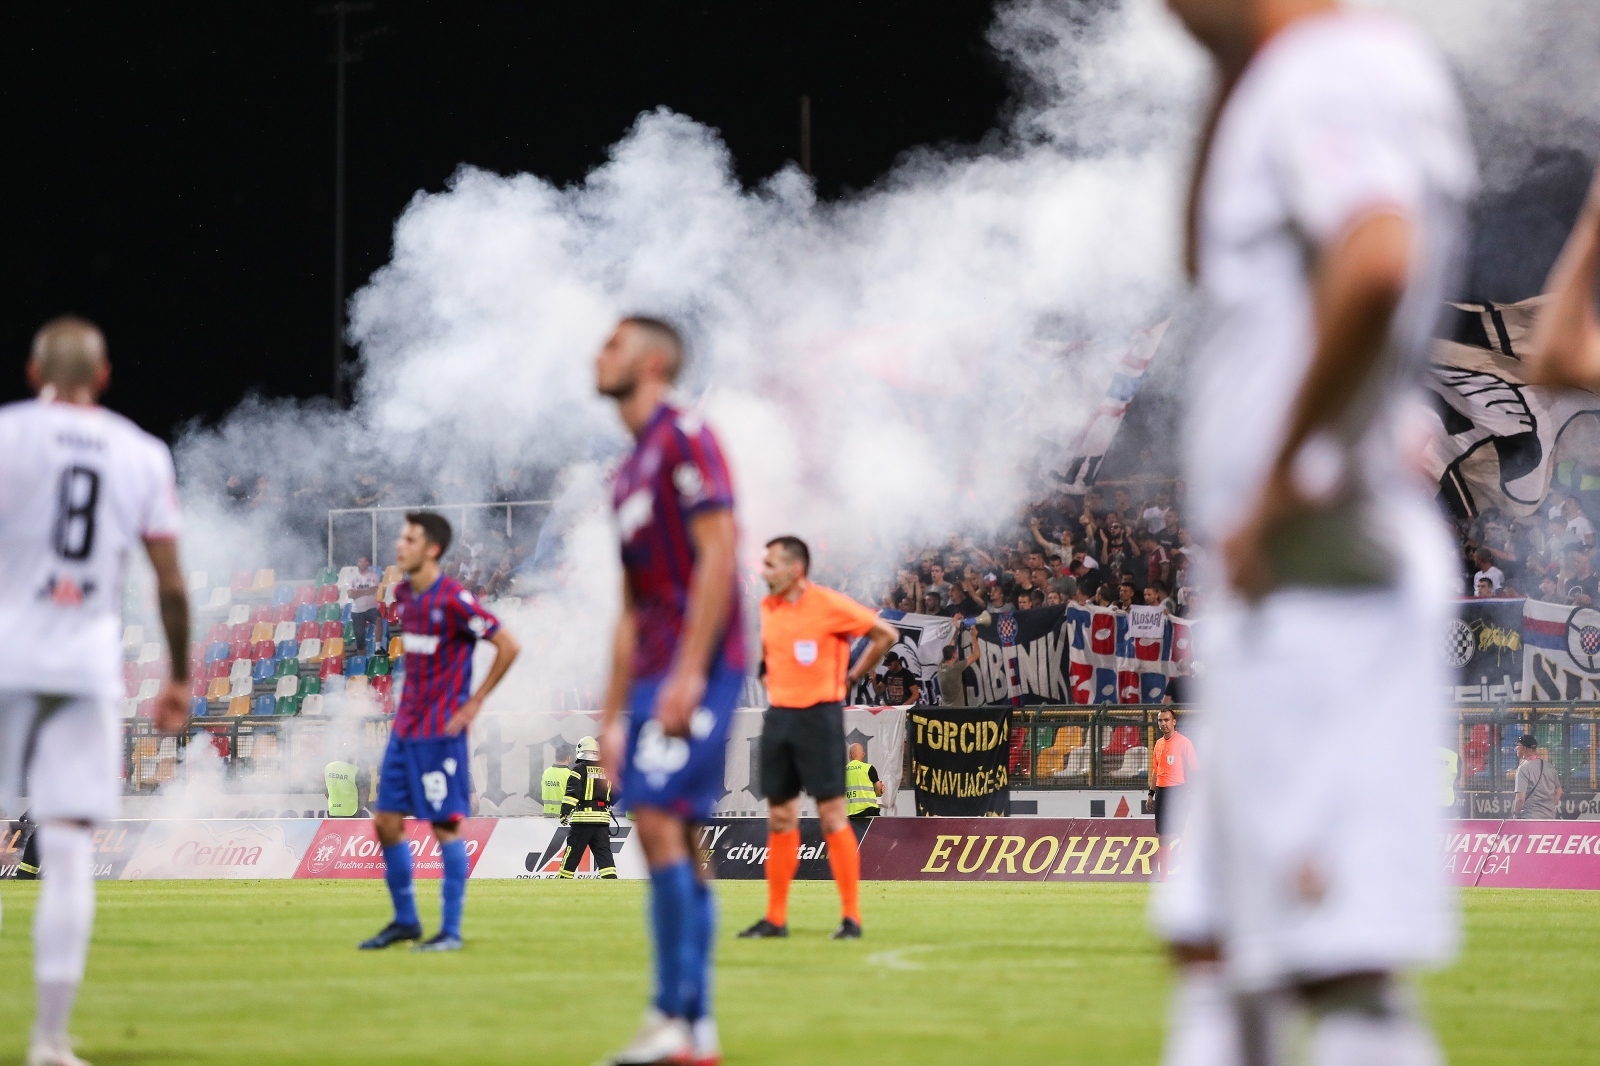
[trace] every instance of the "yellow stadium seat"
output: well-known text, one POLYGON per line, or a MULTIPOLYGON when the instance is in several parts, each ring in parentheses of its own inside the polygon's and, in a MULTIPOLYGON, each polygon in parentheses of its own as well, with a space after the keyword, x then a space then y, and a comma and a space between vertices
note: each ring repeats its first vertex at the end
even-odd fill
POLYGON ((231 698, 227 709, 226 716, 248 716, 250 709, 251 697, 248 695, 231 698))
POLYGON ((322 649, 322 654, 324 658, 342 658, 344 653, 342 637, 333 637, 323 642, 322 649))
POLYGON ((274 588, 276 583, 274 570, 269 568, 257 570, 252 587, 255 590, 270 590, 274 588))
POLYGON ((208 686, 206 696, 207 700, 219 700, 228 698, 232 687, 229 678, 225 676, 211 679, 208 686))
POLYGON ((390 639, 388 647, 388 655, 391 660, 396 659, 404 654, 404 644, 401 636, 395 635, 390 639))
POLYGON ((251 632, 251 642, 272 641, 274 634, 274 624, 267 622, 260 622, 255 625, 251 632))

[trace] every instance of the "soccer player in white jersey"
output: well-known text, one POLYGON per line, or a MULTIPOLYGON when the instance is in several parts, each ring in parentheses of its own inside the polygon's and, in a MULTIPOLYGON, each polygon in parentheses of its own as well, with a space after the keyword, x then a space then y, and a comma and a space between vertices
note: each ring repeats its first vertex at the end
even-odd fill
POLYGON ((1452 555, 1428 485, 1412 468, 1415 391, 1431 329, 1453 279, 1465 203, 1476 183, 1463 115, 1441 62, 1407 23, 1326 0, 1167 0, 1217 63, 1221 88, 1193 181, 1188 260, 1206 310, 1193 359, 1185 433, 1189 502, 1210 562, 1207 624, 1196 652, 1207 666, 1200 697, 1208 715, 1195 746, 1206 756, 1187 841, 1171 878, 1156 888, 1153 917, 1181 964, 1165 1060, 1171 1066, 1282 1062, 1288 1019, 1306 1016, 1311 1063, 1415 1066, 1440 1060, 1396 973, 1449 958, 1458 939, 1457 916, 1436 856, 1433 751, 1444 736, 1443 670, 1434 647, 1448 617, 1452 555))
POLYGON ((141 544, 153 563, 172 667, 155 703, 155 725, 165 733, 180 730, 187 718, 188 604, 178 558, 178 507, 172 461, 166 446, 97 403, 111 374, 104 339, 92 323, 63 317, 45 325, 35 337, 27 372, 38 399, 0 407, 0 815, 17 816, 24 795, 39 826, 42 877, 34 923, 36 1010, 27 1066, 81 1066, 70 1046, 66 1028, 84 970, 94 914, 92 826, 117 816, 120 792, 121 732, 116 708, 121 694, 121 601, 128 554, 141 544))

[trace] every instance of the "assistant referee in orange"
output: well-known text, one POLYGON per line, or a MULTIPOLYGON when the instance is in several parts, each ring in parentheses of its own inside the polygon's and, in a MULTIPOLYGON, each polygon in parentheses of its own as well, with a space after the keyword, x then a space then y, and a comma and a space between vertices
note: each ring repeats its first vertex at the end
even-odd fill
POLYGON ((799 537, 783 536, 767 542, 763 573, 770 592, 760 605, 765 682, 771 704, 764 715, 759 751, 760 783, 769 805, 769 838, 765 872, 768 888, 767 915, 739 934, 743 938, 787 937, 787 893, 799 866, 798 796, 802 788, 816 800, 830 868, 841 895, 843 917, 832 939, 858 939, 862 934, 859 904, 859 857, 855 835, 847 819, 843 701, 848 690, 873 669, 898 636, 895 630, 872 611, 842 594, 808 581, 810 550, 799 537), (848 668, 851 641, 868 634, 871 642, 852 669, 848 668))

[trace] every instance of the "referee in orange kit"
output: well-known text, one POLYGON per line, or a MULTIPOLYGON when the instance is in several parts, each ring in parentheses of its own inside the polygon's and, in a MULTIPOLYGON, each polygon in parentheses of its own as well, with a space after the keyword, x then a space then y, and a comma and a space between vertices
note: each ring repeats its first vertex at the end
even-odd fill
POLYGON ((738 935, 743 938, 787 937, 787 893, 799 866, 798 796, 802 788, 817 801, 829 864, 841 896, 843 918, 832 939, 860 938, 859 857, 856 838, 847 818, 843 702, 846 692, 873 668, 898 636, 895 630, 872 611, 841 594, 808 581, 810 553, 801 539, 787 535, 767 542, 763 573, 771 594, 763 599, 760 610, 765 681, 771 705, 764 714, 760 746, 760 784, 769 804, 769 837, 765 871, 768 888, 767 915, 738 935), (847 677, 851 640, 869 634, 871 642, 847 677))
POLYGON ((1197 766, 1195 750, 1189 739, 1177 731, 1176 711, 1165 707, 1157 714, 1157 724, 1161 734, 1152 748, 1148 785, 1153 804, 1158 840, 1157 866, 1161 876, 1165 876, 1171 838, 1182 835, 1186 818, 1185 793, 1189 778, 1197 766))

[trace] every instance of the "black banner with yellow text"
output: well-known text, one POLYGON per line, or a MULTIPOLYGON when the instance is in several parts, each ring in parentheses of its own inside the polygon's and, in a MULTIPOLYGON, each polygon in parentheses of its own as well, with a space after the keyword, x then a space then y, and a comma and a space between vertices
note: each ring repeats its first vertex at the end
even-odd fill
POLYGON ((912 777, 918 816, 962 816, 1009 815, 1008 760, 1010 707, 915 707, 907 712, 906 732, 912 755, 912 777))

